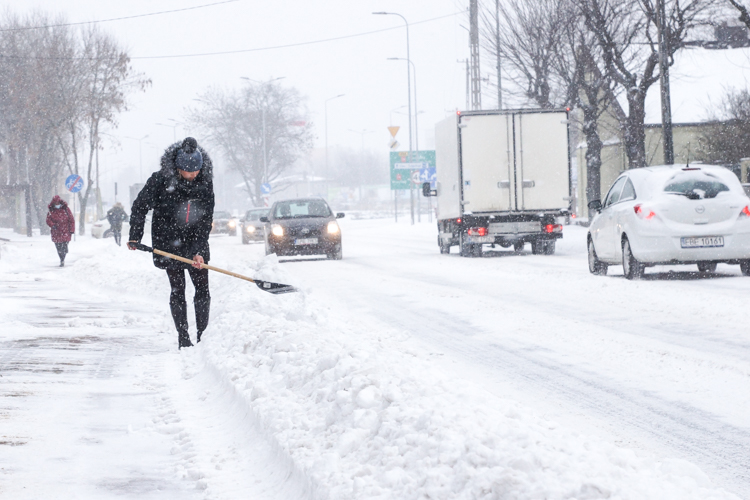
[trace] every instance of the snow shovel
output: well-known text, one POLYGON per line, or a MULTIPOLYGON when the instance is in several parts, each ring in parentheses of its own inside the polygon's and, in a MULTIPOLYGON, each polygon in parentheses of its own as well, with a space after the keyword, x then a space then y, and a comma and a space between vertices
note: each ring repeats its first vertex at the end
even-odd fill
MULTIPOLYGON (((201 267, 224 274, 245 280, 256 284, 262 290, 274 294, 279 294, 299 291, 297 289, 289 285, 271 282, 250 278, 243 275, 212 266, 204 263, 201 267)), ((150 247, 141 243, 129 242, 128 244, 139 250, 149 252, 180 261, 187 264, 193 264, 192 260, 150 247)))

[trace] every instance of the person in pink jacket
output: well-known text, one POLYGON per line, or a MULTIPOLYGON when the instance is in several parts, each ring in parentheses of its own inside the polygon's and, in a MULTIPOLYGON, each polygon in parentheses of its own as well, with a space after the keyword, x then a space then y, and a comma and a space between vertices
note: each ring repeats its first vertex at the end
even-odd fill
POLYGON ((56 194, 48 206, 49 211, 46 220, 47 225, 51 227, 51 238, 57 249, 58 254, 60 258, 60 267, 63 267, 65 258, 68 252, 68 244, 71 240, 71 236, 75 231, 75 221, 72 213, 67 204, 56 194))

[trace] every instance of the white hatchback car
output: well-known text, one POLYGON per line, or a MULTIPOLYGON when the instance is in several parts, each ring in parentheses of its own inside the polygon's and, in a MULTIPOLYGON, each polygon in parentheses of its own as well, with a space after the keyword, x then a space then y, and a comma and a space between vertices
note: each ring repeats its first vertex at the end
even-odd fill
POLYGON ((609 264, 622 264, 625 276, 630 280, 642 276, 645 267, 662 264, 697 264, 700 272, 713 272, 719 262, 739 264, 743 275, 750 275, 750 201, 736 175, 724 167, 700 164, 647 167, 626 171, 615 181, 602 202, 598 200, 591 201, 588 207, 598 212, 591 221, 587 241, 589 271, 595 274, 606 274, 609 264))

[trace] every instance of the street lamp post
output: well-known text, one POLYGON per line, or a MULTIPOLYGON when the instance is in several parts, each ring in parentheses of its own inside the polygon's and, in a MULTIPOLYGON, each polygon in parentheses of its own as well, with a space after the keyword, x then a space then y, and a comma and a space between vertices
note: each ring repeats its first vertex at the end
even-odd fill
MULTIPOLYGON (((412 135, 411 119, 412 115, 411 98, 411 65, 407 63, 407 82, 408 98, 409 120, 409 159, 410 163, 413 162, 412 135)), ((407 61, 411 61, 410 56, 409 33, 409 24, 405 17, 401 14, 389 12, 373 12, 374 15, 392 15, 399 16, 404 21, 406 28, 407 61)), ((412 184, 410 179, 410 191, 411 213, 411 224, 414 225, 414 192, 412 184)))
POLYGON ((139 142, 139 182, 143 181, 142 180, 142 141, 150 136, 146 135, 141 138, 130 137, 128 136, 122 136, 129 139, 136 140, 139 142))
POLYGON ((175 123, 173 125, 160 123, 156 123, 156 125, 162 126, 169 127, 173 128, 173 142, 176 142, 176 127, 181 124, 180 123, 173 119, 169 119, 169 121, 171 121, 175 123))
POLYGON ((328 150, 328 137, 327 114, 327 105, 329 101, 338 98, 342 97, 346 94, 340 94, 324 101, 324 112, 325 134, 325 185, 326 189, 325 190, 326 200, 328 197, 329 182, 328 177, 329 173, 328 150))

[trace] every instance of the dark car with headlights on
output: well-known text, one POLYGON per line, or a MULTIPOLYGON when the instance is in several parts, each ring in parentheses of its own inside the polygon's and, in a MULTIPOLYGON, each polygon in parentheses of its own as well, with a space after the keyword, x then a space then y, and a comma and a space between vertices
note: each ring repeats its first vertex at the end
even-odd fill
POLYGON ((344 217, 344 213, 333 213, 328 205, 323 199, 315 198, 302 198, 275 202, 272 206, 268 215, 259 219, 267 224, 265 231, 266 255, 275 253, 279 256, 318 255, 324 254, 330 259, 338 260, 342 259, 342 244, 341 231, 336 219, 344 217))
POLYGON ((211 233, 213 234, 220 233, 228 234, 235 237, 237 233, 237 221, 229 212, 225 211, 214 211, 211 233))
POLYGON ((252 241, 257 242, 264 242, 264 228, 266 224, 260 221, 260 217, 265 217, 269 212, 269 208, 257 208, 248 210, 244 216, 240 221, 240 229, 242 237, 242 243, 247 244, 252 241))

